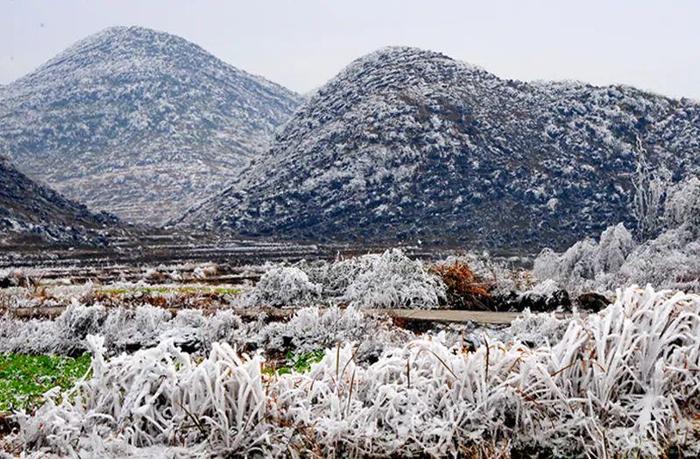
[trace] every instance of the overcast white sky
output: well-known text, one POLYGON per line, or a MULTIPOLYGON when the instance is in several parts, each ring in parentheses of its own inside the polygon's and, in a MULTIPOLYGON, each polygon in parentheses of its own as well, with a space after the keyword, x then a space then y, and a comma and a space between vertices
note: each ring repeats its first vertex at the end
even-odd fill
POLYGON ((700 0, 589 0, 513 1, 365 0, 329 1, 295 0, 195 1, 133 0, 106 1, 52 0, 0 0, 0 83, 7 83, 30 71, 77 40, 111 25, 139 25, 176 34, 195 42, 224 61, 303 93, 321 85, 353 59, 385 45, 409 45, 443 52, 451 57, 479 65, 500 76, 524 80, 547 79, 576 79, 597 84, 624 83, 671 96, 685 96, 700 100, 700 0))

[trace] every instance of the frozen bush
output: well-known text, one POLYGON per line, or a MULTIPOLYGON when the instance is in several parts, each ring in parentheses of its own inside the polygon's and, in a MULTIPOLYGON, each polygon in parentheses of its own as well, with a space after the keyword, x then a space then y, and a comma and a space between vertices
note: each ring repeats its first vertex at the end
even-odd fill
POLYGON ((658 234, 664 225, 663 217, 664 205, 667 196, 667 192, 671 182, 671 173, 665 166, 653 165, 647 160, 648 153, 638 136, 637 141, 637 152, 636 170, 631 180, 634 191, 632 198, 632 213, 636 220, 638 233, 643 239, 653 237, 658 234))
POLYGON ((249 292, 243 300, 245 304, 252 306, 273 306, 290 307, 300 305, 308 305, 319 301, 322 289, 320 285, 310 281, 308 275, 297 267, 274 267, 263 274, 253 290, 249 292))
POLYGON ((111 354, 151 347, 168 339, 182 348, 199 353, 209 351, 213 342, 224 342, 241 345, 245 344, 255 332, 257 324, 248 326, 231 310, 218 311, 208 317, 199 310, 181 310, 177 315, 163 309, 147 305, 133 309, 119 308, 107 309, 101 306, 90 306, 74 305, 69 307, 55 320, 26 320, 14 319, 7 315, 0 317, 0 352, 14 352, 36 354, 48 353, 57 354, 79 354, 86 350, 85 338, 88 334, 99 333, 104 337, 106 350, 111 354))
POLYGON ((371 269, 373 263, 379 255, 375 254, 368 254, 366 255, 337 260, 330 263, 321 261, 312 263, 304 262, 300 263, 300 268, 307 272, 312 281, 323 286, 323 293, 325 297, 335 299, 341 298, 345 293, 350 285, 355 281, 360 274, 371 269))
POLYGON ((362 308, 408 307, 435 308, 445 296, 445 286, 437 276, 429 272, 421 261, 408 258, 401 250, 393 249, 380 254, 370 254, 329 263, 325 262, 301 262, 291 267, 275 267, 266 272, 255 287, 241 302, 245 305, 297 306, 316 303, 333 304, 349 304, 362 308))
POLYGON ((605 273, 617 271, 624 263, 627 257, 636 246, 631 234, 621 223, 617 225, 611 226, 602 232, 596 248, 591 255, 592 255, 593 272, 597 274, 603 272, 605 273))
POLYGON ((437 267, 459 263, 466 264, 473 272, 477 277, 488 283, 491 289, 490 293, 495 296, 507 295, 512 292, 524 291, 530 289, 535 283, 530 271, 516 266, 512 261, 506 260, 497 260, 493 258, 486 252, 482 254, 469 253, 458 256, 450 256, 445 259, 434 263, 437 267))
POLYGON ((442 300, 446 298, 446 289, 444 283, 434 274, 429 272, 420 260, 412 260, 406 256, 399 250, 394 249, 385 251, 382 255, 368 256, 368 267, 357 275, 348 286, 340 300, 360 308, 437 308, 442 300))
POLYGON ((0 317, 0 352, 7 353, 41 354, 50 353, 59 353, 63 346, 55 321, 34 319, 28 320, 17 320, 6 314, 0 317))
POLYGON ((270 433, 265 421, 267 403, 260 372, 261 357, 240 357, 230 346, 215 344, 209 356, 199 363, 177 349, 171 341, 165 341, 154 348, 105 360, 103 339, 93 337, 89 340, 93 353, 92 376, 79 384, 60 404, 50 402, 41 407, 34 417, 19 416, 25 447, 62 455, 79 456, 81 440, 91 436, 103 437, 110 431, 116 433, 110 436, 137 447, 158 446, 191 446, 190 454, 216 456, 275 452, 270 445, 270 433))
POLYGON ((368 317, 351 307, 343 309, 334 306, 324 310, 314 307, 299 309, 288 322, 269 323, 260 330, 255 338, 259 346, 263 347, 268 350, 284 350, 292 348, 297 352, 308 352, 332 346, 337 343, 354 342, 361 343, 361 355, 370 355, 379 347, 406 341, 413 336, 410 332, 399 329, 390 328, 385 321, 368 317))
POLYGON ((67 307, 65 311, 54 320, 40 320, 36 319, 26 320, 13 319, 8 315, 4 315, 0 320, 0 352, 13 352, 35 354, 50 353, 54 354, 71 355, 81 354, 85 350, 84 339, 88 334, 103 331, 103 324, 107 314, 105 308, 101 306, 86 306, 74 304, 67 307))
POLYGON ((167 322, 158 336, 158 341, 171 340, 180 348, 188 350, 188 352, 200 352, 203 345, 203 337, 202 333, 208 320, 200 310, 187 309, 178 312, 172 319, 167 322))
POLYGON ((695 177, 675 185, 668 192, 669 196, 665 205, 664 218, 668 228, 675 228, 684 226, 697 237, 700 237, 700 178, 695 177))
POLYGON ((208 318, 201 332, 203 348, 207 350, 211 348, 212 344, 218 342, 224 342, 233 345, 241 346, 247 342, 250 327, 243 323, 240 317, 230 310, 220 310, 208 318))
POLYGON ((55 352, 62 354, 73 354, 82 353, 84 349, 84 339, 90 334, 98 333, 102 331, 102 326, 107 316, 107 310, 101 305, 89 306, 80 305, 75 300, 56 320, 56 333, 57 343, 55 352))
POLYGON ((553 295, 561 289, 554 280, 550 278, 536 285, 532 288, 522 293, 523 296, 529 296, 548 297, 553 295))
POLYGON ((108 349, 114 352, 118 352, 122 350, 132 350, 156 345, 160 334, 166 327, 166 323, 172 319, 172 314, 166 310, 148 305, 138 307, 134 310, 120 308, 113 310, 105 320, 103 329, 100 333, 104 336, 108 349))
POLYGON ((688 225, 684 225, 679 228, 668 230, 655 239, 646 242, 635 249, 627 258, 612 280, 620 285, 628 285, 634 283, 643 285, 650 284, 657 287, 677 289, 687 291, 700 292, 700 240, 694 232, 689 229, 688 225))
POLYGON ((533 272, 538 279, 543 280, 552 279, 567 290, 576 293, 591 289, 595 289, 597 285, 603 285, 607 287, 609 274, 617 271, 621 267, 629 253, 634 249, 635 245, 631 235, 621 223, 607 228, 601 235, 599 242, 589 239, 585 239, 576 243, 560 255, 548 249, 543 250, 535 260, 533 272))
POLYGON ((541 280, 552 279, 567 290, 576 294, 588 291, 606 292, 614 290, 618 285, 645 284, 649 283, 658 288, 670 288, 688 291, 700 291, 700 260, 699 254, 700 241, 697 235, 688 224, 661 233, 657 238, 649 240, 639 245, 635 245, 629 233, 621 224, 607 228, 601 236, 600 242, 589 240, 579 241, 562 254, 557 254, 548 249, 543 250, 535 261, 533 273, 541 280))
POLYGON ((216 264, 212 263, 208 263, 195 267, 192 273, 192 277, 196 279, 202 279, 218 275, 219 268, 216 264))

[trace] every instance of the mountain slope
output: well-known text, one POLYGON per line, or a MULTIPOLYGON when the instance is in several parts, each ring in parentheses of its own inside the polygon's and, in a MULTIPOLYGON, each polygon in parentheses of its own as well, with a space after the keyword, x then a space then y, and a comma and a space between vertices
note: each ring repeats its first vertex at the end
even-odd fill
POLYGON ((585 235, 596 235, 610 223, 630 220, 631 175, 635 169, 637 137, 642 141, 653 164, 665 163, 678 175, 698 173, 700 157, 700 106, 694 102, 664 98, 627 87, 597 87, 576 83, 528 83, 500 79, 485 71, 436 53, 409 48, 386 48, 354 62, 315 94, 287 123, 270 150, 239 177, 227 190, 188 212, 178 223, 243 234, 346 241, 425 241, 535 250, 545 245, 564 248, 585 235))
POLYGON ((264 149, 275 128, 289 118, 300 101, 299 96, 279 86, 225 64, 199 47, 176 36, 137 27, 118 27, 108 29, 80 41, 33 72, 0 90, 0 152, 12 157, 23 172, 96 209, 103 209, 136 222, 159 223, 181 213, 186 208, 221 189, 248 161, 251 156, 264 149))
POLYGON ((106 242, 106 236, 109 229, 114 229, 117 222, 115 218, 107 214, 93 214, 84 206, 69 200, 52 190, 37 184, 10 165, 9 161, 0 157, 0 245, 12 239, 21 238, 37 238, 49 242, 77 244, 101 244, 106 242))

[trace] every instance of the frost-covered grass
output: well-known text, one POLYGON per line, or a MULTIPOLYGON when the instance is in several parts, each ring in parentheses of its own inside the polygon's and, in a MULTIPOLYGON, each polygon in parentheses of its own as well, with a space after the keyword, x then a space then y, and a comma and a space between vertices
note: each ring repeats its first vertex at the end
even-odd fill
POLYGON ((700 454, 700 434, 694 421, 700 412, 697 389, 700 383, 700 296, 632 287, 618 292, 616 301, 601 313, 561 320, 544 315, 543 320, 524 322, 518 326, 548 330, 546 338, 537 343, 525 343, 516 336, 486 337, 473 349, 447 339, 445 334, 416 337, 402 343, 385 344, 373 359, 359 358, 364 339, 344 341, 325 347, 322 358, 301 369, 268 376, 262 372, 265 356, 259 352, 248 355, 224 343, 214 343, 202 359, 183 351, 169 338, 150 348, 109 358, 101 338, 91 337, 92 374, 60 401, 48 401, 34 416, 21 416, 21 436, 27 451, 69 455, 121 456, 183 448, 191 455, 215 456, 234 455, 290 456, 309 450, 322 457, 410 456, 427 455, 438 457, 476 454, 491 457, 515 451, 546 451, 557 457, 659 457, 678 447, 691 456, 700 454))
MULTIPOLYGON (((431 264, 394 251, 326 262, 270 265, 258 284, 220 305, 243 307, 272 306, 296 308, 287 320, 269 320, 261 308, 259 317, 243 319, 232 309, 189 308, 182 299, 201 295, 176 282, 150 284, 122 282, 103 286, 56 286, 41 295, 45 304, 70 304, 55 320, 0 318, 0 352, 76 355, 91 351, 91 373, 69 391, 52 390, 36 413, 18 416, 21 428, 17 437, 28 454, 90 457, 239 456, 290 457, 308 450, 320 457, 493 456, 541 452, 557 457, 659 457, 676 448, 700 455, 700 393, 700 297, 686 292, 632 287, 618 290, 615 302, 598 314, 561 316, 527 313, 507 327, 492 330, 471 325, 435 326, 420 334, 395 326, 391 320, 367 316, 367 309, 386 307, 442 308, 457 291, 478 297, 515 290, 522 296, 549 296, 561 286, 581 280, 584 288, 621 285, 636 277, 624 273, 631 266, 652 282, 662 278, 679 258, 668 256, 670 248, 685 253, 679 274, 695 267, 694 233, 683 225, 643 244, 636 244, 622 226, 609 229, 599 241, 585 241, 565 255, 544 252, 534 273, 550 270, 550 279, 535 286, 531 275, 467 255, 431 264), (144 301, 158 297, 157 305, 144 301)), ((29 292, 33 287, 14 286, 5 292, 29 292)))
POLYGON ((19 410, 32 411, 43 403, 43 394, 56 386, 64 391, 70 389, 78 379, 85 376, 90 366, 91 359, 89 353, 76 358, 48 355, 0 354, 0 413, 15 412, 19 410))
POLYGON ((192 351, 207 351, 213 342, 224 341, 236 343, 239 338, 248 336, 247 325, 230 310, 220 310, 211 315, 205 315, 202 310, 182 310, 176 314, 162 308, 147 305, 134 308, 106 308, 100 305, 90 306, 75 304, 70 306, 54 320, 40 319, 23 320, 5 316, 0 317, 0 352, 16 352, 40 354, 49 353, 72 355, 83 352, 87 349, 85 339, 90 333, 103 335, 107 347, 112 354, 153 346, 162 340, 169 339, 192 351))

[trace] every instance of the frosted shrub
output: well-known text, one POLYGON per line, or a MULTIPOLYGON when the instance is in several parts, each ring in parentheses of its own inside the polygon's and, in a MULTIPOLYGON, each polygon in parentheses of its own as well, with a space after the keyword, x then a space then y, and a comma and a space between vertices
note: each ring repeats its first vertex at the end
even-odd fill
POLYGON ((288 322, 271 323, 261 329, 257 338, 260 345, 266 349, 277 350, 282 350, 291 346, 301 352, 306 352, 329 346, 338 341, 354 340, 362 336, 366 330, 366 324, 364 316, 352 308, 341 310, 336 306, 323 311, 316 307, 309 307, 298 310, 288 322))
POLYGON ((260 330, 255 338, 259 346, 263 347, 267 350, 283 350, 292 348, 297 352, 308 352, 346 342, 362 342, 362 355, 371 354, 379 347, 408 340, 412 333, 399 329, 389 328, 386 321, 368 317, 351 307, 343 309, 334 306, 324 310, 315 307, 305 308, 296 311, 293 317, 287 322, 271 323, 265 326, 260 330))
POLYGON ((693 233, 696 237, 700 236, 700 178, 694 177, 672 187, 668 192, 669 196, 665 205, 664 218, 668 227, 672 228, 684 226, 693 233))
POLYGON ((163 324, 157 336, 156 342, 170 339, 179 347, 200 353, 209 351, 214 342, 225 342, 231 345, 243 345, 248 342, 250 330, 232 310, 224 310, 218 311, 212 315, 206 315, 200 310, 181 310, 170 320, 163 324))
POLYGON ((249 332, 249 328, 232 310, 220 310, 208 318, 201 332, 203 348, 207 350, 211 348, 212 344, 218 342, 225 342, 234 345, 243 345, 246 341, 249 332))
POLYGON ((55 352, 63 354, 70 354, 81 353, 84 349, 84 339, 90 334, 98 333, 102 330, 102 326, 107 315, 107 310, 103 307, 98 305, 94 306, 86 306, 80 305, 74 302, 56 319, 56 337, 58 340, 55 352))
POLYGON ((636 170, 631 179, 634 191, 632 198, 632 212, 637 222, 637 230, 642 239, 656 236, 664 226, 663 212, 668 190, 671 183, 671 173, 665 166, 653 165, 648 162, 648 154, 639 137, 637 137, 637 153, 636 170))
POLYGON ((689 291, 700 291, 700 271, 697 248, 700 243, 700 178, 694 177, 673 185, 665 179, 647 177, 649 183, 643 186, 639 182, 635 199, 641 233, 645 236, 653 236, 636 245, 622 224, 610 227, 602 233, 599 244, 591 240, 580 241, 560 255, 548 250, 543 251, 535 261, 534 274, 541 280, 552 278, 570 291, 579 292, 589 290, 610 290, 619 285, 640 284, 650 283, 658 288, 671 288, 689 291))
POLYGON ((50 353, 55 354, 70 355, 81 354, 85 349, 84 339, 89 334, 103 331, 102 327, 107 314, 105 308, 101 306, 86 306, 74 304, 67 307, 65 311, 55 320, 18 320, 6 315, 0 319, 0 352, 14 352, 34 354, 50 353))
POLYGON ((102 339, 91 337, 90 342, 93 354, 92 376, 77 385, 70 397, 59 404, 49 403, 40 408, 34 417, 20 417, 23 438, 27 447, 64 455, 77 456, 86 437, 95 436, 116 438, 135 446, 172 445, 192 447, 191 454, 215 456, 271 452, 268 433, 264 421, 267 404, 260 371, 261 357, 240 357, 229 345, 214 345, 208 357, 199 363, 177 349, 171 341, 165 341, 154 348, 105 360, 102 339))
POLYGON ((13 318, 8 315, 3 315, 0 319, 0 352, 9 353, 43 354, 48 353, 59 353, 64 347, 58 331, 56 321, 51 321, 34 319, 28 320, 18 320, 13 318))
POLYGON ((522 293, 522 296, 533 297, 549 297, 560 291, 560 287, 558 285, 553 279, 549 278, 537 284, 530 289, 522 293))
POLYGON ((610 282, 610 275, 618 271, 635 246, 632 236, 622 223, 608 228, 601 234, 599 242, 589 239, 585 239, 576 243, 562 254, 558 254, 548 249, 543 250, 535 260, 533 271, 536 277, 542 281, 551 279, 570 292, 579 293, 589 290, 595 290, 600 287, 607 289, 610 282))
POLYGON ((512 262, 504 260, 495 260, 487 253, 480 254, 468 253, 457 256, 450 256, 445 259, 435 263, 436 267, 453 265, 456 263, 461 263, 466 264, 473 273, 480 279, 490 284, 490 289, 489 293, 495 296, 503 295, 507 295, 512 292, 523 291, 527 290, 534 286, 534 280, 531 275, 530 271, 515 266, 512 262))
POLYGON ((308 275, 297 267, 275 267, 264 273, 254 288, 243 300, 246 304, 253 306, 273 306, 290 307, 300 305, 308 305, 318 301, 323 287, 310 281, 308 275))
POLYGON ((349 304, 362 308, 400 308, 404 307, 433 308, 438 307, 440 300, 445 299, 445 286, 437 276, 429 272, 421 261, 408 258, 401 250, 393 249, 380 254, 370 254, 329 263, 325 262, 300 262, 296 266, 272 268, 263 275, 257 285, 241 302, 247 306, 267 305, 272 306, 288 306, 309 305, 314 303, 337 304, 349 304))
POLYGON ((0 319, 0 352, 15 352, 37 354, 45 353, 60 354, 79 354, 87 350, 85 338, 88 334, 99 333, 104 337, 106 350, 112 354, 155 346, 160 342, 169 339, 177 345, 190 351, 207 352, 214 342, 227 342, 231 344, 245 344, 254 333, 256 324, 248 326, 231 310, 223 310, 209 316, 204 315, 201 310, 182 310, 176 315, 166 310, 148 305, 131 309, 121 308, 107 309, 101 306, 90 306, 74 305, 66 309, 56 320, 22 320, 3 315, 0 319))
POLYGON ((219 268, 217 264, 211 263, 207 263, 202 265, 196 266, 193 270, 192 274, 192 278, 197 279, 203 279, 215 276, 219 273, 219 268))
POLYGON ((353 257, 347 259, 337 260, 331 263, 325 262, 301 263, 300 268, 307 272, 312 281, 317 283, 323 286, 323 293, 325 297, 337 299, 343 296, 348 288, 357 278, 360 274, 369 270, 379 255, 375 254, 369 254, 361 256, 353 257))
POLYGON ((121 350, 131 350, 143 347, 150 347, 156 345, 158 341, 158 336, 172 317, 170 312, 161 308, 150 306, 142 306, 132 310, 119 308, 111 312, 105 321, 103 330, 100 332, 104 337, 107 344, 107 349, 117 352, 121 350))
POLYGON ((569 290, 589 280, 594 279, 595 275, 592 262, 592 255, 597 246, 594 240, 589 239, 585 239, 576 243, 562 254, 558 254, 550 249, 544 249, 535 260, 533 270, 534 275, 542 281, 551 279, 569 290))
POLYGON ((593 272, 596 274, 601 273, 614 272, 620 268, 624 263, 627 257, 636 246, 631 234, 622 223, 617 225, 611 226, 602 232, 598 243, 596 249, 592 254, 593 258, 592 262, 593 266, 593 272))
POLYGON ((664 232, 660 236, 637 247, 627 258, 615 276, 615 281, 622 285, 628 285, 632 283, 645 284, 666 288, 670 288, 688 291, 700 292, 700 240, 687 224, 681 227, 664 232))
POLYGON ((411 260, 399 250, 394 249, 386 251, 380 255, 371 256, 367 269, 361 272, 348 286, 340 300, 360 308, 437 308, 441 300, 445 300, 446 294, 445 285, 437 276, 429 272, 420 260, 411 260))
POLYGON ((562 254, 557 254, 548 249, 543 250, 535 261, 533 272, 541 280, 552 279, 572 293, 581 293, 587 291, 610 291, 620 285, 641 284, 650 284, 659 288, 670 288, 688 291, 700 291, 700 239, 687 223, 679 227, 663 232, 656 238, 635 246, 629 234, 622 225, 611 226, 603 232, 599 244, 591 240, 579 241, 562 254))

